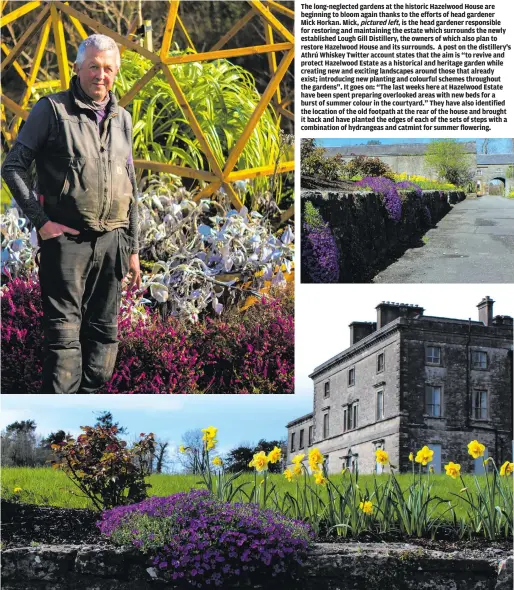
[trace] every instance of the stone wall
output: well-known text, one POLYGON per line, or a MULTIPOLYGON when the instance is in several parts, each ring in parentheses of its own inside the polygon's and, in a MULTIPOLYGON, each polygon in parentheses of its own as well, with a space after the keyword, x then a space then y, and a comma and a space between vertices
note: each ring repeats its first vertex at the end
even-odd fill
MULTIPOLYGON (((339 282, 368 282, 381 269, 405 252, 407 248, 418 242, 422 235, 448 212, 453 204, 465 198, 464 193, 452 191, 441 196, 440 191, 424 191, 422 198, 411 192, 403 196, 403 212, 401 222, 391 220, 380 195, 370 192, 358 192, 348 193, 329 191, 301 191, 302 215, 305 202, 310 201, 319 212, 324 221, 328 222, 339 251, 340 261, 340 271, 339 282), (430 220, 427 215, 426 208, 430 213, 430 220)), ((308 270, 302 266, 301 273, 301 282, 311 282, 308 270)))
MULTIPOLYGON (((275 581, 270 576, 265 579, 244 579, 236 587, 224 584, 223 588, 241 587, 271 590, 290 590, 300 588, 307 590, 335 590, 352 589, 382 590, 386 585, 389 590, 505 590, 512 588, 512 559, 507 552, 499 549, 445 553, 406 544, 316 544, 303 564, 288 580, 275 581)), ((180 587, 164 580, 162 572, 156 571, 144 557, 133 549, 90 546, 42 546, 3 550, 2 586, 4 590, 150 590, 170 590, 180 587)))
POLYGON ((485 326, 477 322, 455 322, 425 317, 424 321, 402 319, 401 370, 401 395, 403 412, 400 463, 401 469, 409 465, 408 454, 422 443, 429 445, 440 444, 442 453, 441 460, 442 465, 450 461, 461 464, 462 472, 474 473, 474 461, 467 452, 467 444, 475 438, 487 447, 489 455, 500 465, 511 457, 512 417, 512 326, 485 326), (441 386, 441 417, 430 417, 426 414, 425 399, 425 385, 441 386), (477 389, 488 391, 488 419, 474 420, 472 412, 472 395, 477 389), (441 363, 436 366, 427 365, 425 349, 427 345, 438 346, 441 351, 441 363), (487 353, 487 369, 475 369, 471 363, 471 352, 480 350, 487 353))

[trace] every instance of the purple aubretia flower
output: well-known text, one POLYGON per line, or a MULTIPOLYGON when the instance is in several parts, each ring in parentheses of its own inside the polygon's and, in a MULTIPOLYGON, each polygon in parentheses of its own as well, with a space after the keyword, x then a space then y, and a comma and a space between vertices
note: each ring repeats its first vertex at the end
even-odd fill
POLYGON ((172 579, 182 579, 189 583, 221 586, 227 578, 235 577, 247 570, 268 573, 271 566, 274 575, 284 573, 290 565, 301 561, 313 536, 313 530, 307 525, 270 510, 262 510, 255 504, 231 504, 217 500, 205 490, 192 490, 187 493, 181 493, 166 497, 154 497, 139 503, 105 511, 98 525, 102 533, 108 537, 116 544, 130 542, 153 558, 153 564, 168 572, 172 579), (134 530, 139 531, 139 545, 130 533, 134 530), (154 541, 146 543, 150 534, 154 534, 154 541))
POLYGON ((391 179, 384 177, 366 177, 356 183, 356 186, 367 187, 376 193, 380 194, 384 202, 387 211, 391 219, 397 222, 401 221, 402 213, 402 202, 395 183, 391 179))
POLYGON ((315 283, 334 283, 339 281, 339 255, 336 243, 328 223, 324 222, 318 210, 308 200, 305 204, 304 213, 302 244, 302 267, 310 277, 311 281, 315 283))

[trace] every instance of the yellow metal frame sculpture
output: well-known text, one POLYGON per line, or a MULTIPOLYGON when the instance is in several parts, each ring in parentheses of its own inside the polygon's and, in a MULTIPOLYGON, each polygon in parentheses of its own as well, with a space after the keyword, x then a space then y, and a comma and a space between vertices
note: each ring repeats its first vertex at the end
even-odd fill
MULTIPOLYGON (((54 87, 59 90, 68 88, 70 79, 70 67, 66 50, 63 21, 66 14, 83 40, 88 35, 83 25, 90 27, 93 31, 110 36, 120 45, 120 52, 131 50, 148 59, 153 64, 149 70, 119 101, 122 106, 129 104, 143 87, 160 71, 164 74, 210 166, 210 172, 164 163, 141 160, 134 160, 136 168, 169 173, 206 182, 206 186, 196 195, 196 199, 208 197, 222 186, 237 209, 243 205, 232 185, 235 181, 294 171, 294 160, 251 169, 234 170, 248 140, 268 105, 272 104, 278 114, 278 126, 282 117, 295 120, 290 108, 293 99, 282 100, 280 85, 294 58, 294 35, 276 18, 275 13, 294 19, 294 12, 276 1, 246 0, 250 10, 207 52, 197 52, 179 15, 180 0, 170 0, 166 24, 160 49, 155 53, 122 36, 65 2, 55 1, 29 1, 4 16, 5 0, 0 3, 2 14, 0 21, 1 27, 34 10, 35 19, 12 49, 2 42, 3 59, 0 66, 3 73, 9 67, 13 66, 27 86, 18 105, 1 91, 2 102, 0 122, 2 134, 9 147, 15 139, 22 121, 28 118, 27 106, 33 91, 45 87, 54 87), (189 104, 172 71, 172 65, 249 55, 267 52, 270 80, 242 134, 230 151, 223 167, 219 165, 189 104), (254 18, 261 19, 267 44, 233 49, 223 49, 229 40, 254 18), (52 29, 58 64, 59 80, 38 82, 37 77, 49 36, 52 29), (172 57, 168 55, 176 28, 183 33, 193 54, 172 57), (38 33, 39 37, 28 76, 16 60, 38 33), (5 109, 15 115, 8 125, 5 109), (277 62, 277 55, 283 56, 277 62)), ((289 217, 294 213, 292 208, 283 217, 289 217)), ((136 25, 134 21, 130 32, 134 32, 136 25)))

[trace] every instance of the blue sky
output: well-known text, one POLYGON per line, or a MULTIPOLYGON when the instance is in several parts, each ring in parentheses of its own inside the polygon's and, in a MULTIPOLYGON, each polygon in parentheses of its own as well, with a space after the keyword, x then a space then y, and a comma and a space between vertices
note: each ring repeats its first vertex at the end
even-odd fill
MULTIPOLYGON (((370 138, 341 139, 333 138, 320 138, 316 140, 317 144, 323 147, 336 147, 354 145, 366 145, 370 138)), ((489 141, 489 153, 512 153, 512 140, 507 138, 491 138, 489 141)), ((376 138, 384 145, 392 144, 417 143, 430 143, 434 138, 376 138)), ((472 138, 455 138, 461 142, 477 141, 477 150, 482 144, 483 138, 474 139, 472 138)))
POLYGON ((222 454, 243 442, 257 443, 260 438, 271 440, 286 438, 286 422, 310 411, 312 402, 309 398, 292 395, 206 395, 200 396, 156 395, 1 395, 0 425, 2 429, 13 421, 32 419, 37 422, 37 432, 43 435, 61 429, 76 435, 81 425, 92 425, 95 420, 95 413, 106 410, 111 411, 116 421, 128 428, 129 433, 125 438, 131 440, 140 433, 154 432, 159 438, 170 441, 170 447, 175 448, 181 444, 181 436, 185 431, 212 426, 218 427, 219 450, 222 454))

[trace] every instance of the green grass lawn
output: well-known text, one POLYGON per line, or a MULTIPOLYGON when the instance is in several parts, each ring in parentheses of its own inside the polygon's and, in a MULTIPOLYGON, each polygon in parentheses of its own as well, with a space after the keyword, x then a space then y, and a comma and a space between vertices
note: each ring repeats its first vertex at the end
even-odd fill
MULTIPOLYGON (((13 490, 18 487, 23 490, 16 496, 23 502, 60 507, 79 508, 93 508, 89 499, 82 497, 81 493, 63 472, 45 468, 22 468, 4 467, 2 471, 2 497, 7 498, 14 496, 13 490)), ((194 487, 203 488, 200 476, 183 475, 154 474, 147 479, 151 486, 147 493, 152 496, 164 496, 189 490, 194 487)), ((462 487, 460 479, 455 480, 445 475, 432 475, 433 487, 432 494, 444 500, 450 500, 455 507, 458 516, 465 516, 466 502, 451 494, 458 494, 462 487)), ((275 484, 278 495, 282 496, 288 491, 294 495, 296 491, 296 484, 287 482, 282 475, 271 475, 268 480, 275 484)), ((360 475, 359 485, 363 490, 366 486, 371 490, 373 486, 373 475, 360 475)), ((405 490, 412 481, 412 474, 397 475, 400 484, 405 490)), ((463 477, 472 495, 475 487, 473 476, 468 475, 463 477)), ((326 488, 315 486, 311 477, 308 482, 326 497, 326 488)), ((254 482, 253 475, 245 474, 238 481, 254 482)), ((341 482, 342 475, 335 475, 330 478, 336 483, 341 482)), ((388 476, 384 474, 377 477, 378 482, 385 482, 388 476)), ((437 509, 442 513, 448 506, 442 503, 437 509)), ((485 476, 479 476, 480 484, 485 485, 485 476)))

